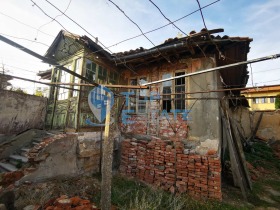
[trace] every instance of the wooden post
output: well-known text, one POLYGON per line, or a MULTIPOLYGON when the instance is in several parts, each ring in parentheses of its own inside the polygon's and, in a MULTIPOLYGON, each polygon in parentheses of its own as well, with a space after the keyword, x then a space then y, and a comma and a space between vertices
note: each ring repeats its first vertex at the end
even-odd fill
POLYGON ((111 95, 107 94, 108 97, 107 102, 106 113, 105 128, 104 141, 102 147, 103 147, 102 152, 102 162, 101 171, 102 175, 101 190, 101 209, 104 210, 110 210, 111 208, 111 192, 112 172, 112 166, 114 137, 113 130, 111 130, 115 128, 113 124, 110 130, 110 119, 112 114, 114 115, 115 106, 112 107, 112 113, 111 111, 111 95))

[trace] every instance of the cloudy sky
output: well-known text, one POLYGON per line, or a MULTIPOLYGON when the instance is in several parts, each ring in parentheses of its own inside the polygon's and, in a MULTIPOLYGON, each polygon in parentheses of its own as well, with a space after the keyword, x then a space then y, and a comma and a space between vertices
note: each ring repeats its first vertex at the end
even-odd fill
MULTIPOLYGON (((0 12, 0 34, 44 56, 44 54, 62 27, 71 32, 80 35, 86 35, 91 38, 96 37, 107 47, 113 52, 124 51, 140 47, 149 48, 154 46, 143 36, 115 45, 123 40, 140 34, 139 29, 132 23, 108 0, 62 0, 58 1, 50 0, 0 0, 1 5, 0 12), (49 3, 52 3, 87 30, 89 34, 68 19, 49 3), (44 12, 52 18, 46 16, 44 12)), ((208 29, 224 28, 225 32, 219 35, 240 36, 247 36, 253 38, 249 55, 249 59, 280 53, 280 43, 278 39, 280 32, 278 25, 280 21, 280 0, 221 0, 202 10, 208 29)), ((41 63, 41 61, 0 41, 0 64, 10 74, 28 78, 36 79, 36 72, 46 69, 50 66, 41 63)), ((145 32, 155 29, 169 23, 149 0, 112 0, 145 32)), ((268 85, 280 83, 280 58, 263 62, 252 64, 253 78, 251 74, 248 85, 268 85)), ((152 0, 170 20, 174 21, 198 9, 197 0, 152 0)), ((192 30, 199 31, 204 27, 199 11, 176 22, 177 26, 187 34, 192 30)), ((180 31, 171 25, 146 35, 156 45, 171 37, 176 37, 180 31)), ((37 85, 15 80, 14 85, 32 92, 37 85)), ((200 0, 201 7, 207 5, 216 0, 200 0)))

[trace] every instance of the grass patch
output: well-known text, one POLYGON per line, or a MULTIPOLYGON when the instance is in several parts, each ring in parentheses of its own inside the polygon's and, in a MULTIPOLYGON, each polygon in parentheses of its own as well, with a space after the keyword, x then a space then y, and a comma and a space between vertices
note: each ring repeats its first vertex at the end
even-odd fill
POLYGON ((280 170, 280 162, 276 155, 273 152, 272 148, 264 142, 254 142, 250 151, 245 152, 245 156, 247 161, 253 165, 255 167, 256 167, 260 166, 266 169, 272 170, 272 169, 279 174, 280 170))
POLYGON ((224 203, 215 201, 198 201, 193 199, 185 194, 181 195, 173 195, 169 193, 162 190, 153 188, 132 179, 128 179, 120 176, 116 176, 113 178, 112 193, 112 204, 123 210, 160 210, 164 209, 169 210, 183 210, 187 209, 198 210, 202 209, 204 210, 225 209, 229 210, 242 209, 247 209, 249 208, 236 207, 229 204, 224 203))

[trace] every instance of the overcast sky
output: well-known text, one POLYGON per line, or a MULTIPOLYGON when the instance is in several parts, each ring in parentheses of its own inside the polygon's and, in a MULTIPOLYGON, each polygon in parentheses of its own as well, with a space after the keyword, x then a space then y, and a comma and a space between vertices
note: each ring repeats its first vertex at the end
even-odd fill
MULTIPOLYGON (((107 47, 126 39, 140 34, 139 29, 132 23, 108 0, 48 0, 52 3, 74 20, 91 34, 87 33, 64 16, 45 0, 32 0, 47 14, 59 22, 62 26, 48 17, 30 0, 0 0, 1 5, 0 12, 0 34, 44 56, 44 54, 53 41, 55 37, 63 27, 70 32, 80 35, 86 35, 91 38, 96 37, 107 47)), ((280 31, 278 27, 280 20, 280 0, 221 0, 216 3, 204 9, 203 12, 208 29, 224 28, 225 32, 219 35, 240 36, 247 36, 254 39, 250 46, 249 59, 280 53, 280 43, 279 39, 280 31)), ((28 78, 36 79, 36 71, 48 69, 48 65, 42 64, 39 60, 0 41, 0 63, 5 65, 5 69, 11 71, 7 73, 28 78)), ((112 0, 145 32, 165 25, 169 22, 163 17, 155 6, 148 0, 112 0)), ((268 85, 280 83, 280 59, 276 59, 252 64, 253 78, 254 85, 268 85)), ((197 0, 154 0, 154 2, 170 20, 174 21, 198 9, 197 0)), ((199 31, 204 27, 199 11, 177 22, 177 26, 187 34, 192 30, 199 31)), ((180 31, 174 27, 170 25, 147 35, 157 46, 167 39, 176 37, 180 31)), ((140 47, 149 48, 154 47, 145 37, 141 37, 119 44, 110 48, 112 52, 124 51, 140 47)), ((34 84, 15 80, 12 84, 31 91, 35 88, 34 84)), ((200 0, 202 7, 216 0, 200 0)), ((252 86, 251 75, 247 86, 252 86)))

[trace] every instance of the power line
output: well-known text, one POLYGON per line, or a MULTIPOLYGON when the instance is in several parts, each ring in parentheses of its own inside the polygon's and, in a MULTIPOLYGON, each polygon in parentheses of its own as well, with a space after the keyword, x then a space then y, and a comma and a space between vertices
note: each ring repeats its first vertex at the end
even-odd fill
MULTIPOLYGON (((48 3, 60 12, 66 17, 74 23, 88 34, 95 39, 98 38, 94 36, 82 26, 77 22, 70 17, 66 14, 53 4, 49 1, 47 0, 45 1, 48 3)), ((109 50, 100 40, 99 42, 104 48, 109 50)))
POLYGON ((250 64, 251 78, 252 86, 254 86, 253 77, 252 65, 250 64))
MULTIPOLYGON (((124 40, 112 45, 108 47, 106 47, 103 43, 99 41, 99 43, 106 49, 102 49, 89 53, 91 54, 96 53, 103 50, 107 49, 108 51, 112 53, 113 52, 108 49, 110 48, 126 41, 136 38, 140 36, 143 36, 142 32, 141 34, 124 40)), ((199 9, 198 9, 174 21, 173 21, 170 23, 160 27, 144 33, 145 34, 147 34, 165 27, 169 25, 185 18, 199 11, 199 9)), ((95 39, 97 38, 94 36, 88 31, 78 23, 70 17, 68 15, 64 14, 65 18, 66 17, 82 29, 92 37, 95 39)), ((53 4, 47 0, 46 0, 49 4, 62 13, 63 13, 60 9, 53 4)), ((202 9, 203 9, 218 2, 221 0, 217 0, 201 8, 202 9)), ((131 67, 125 66, 129 68, 131 67)))
MULTIPOLYGON (((33 29, 37 31, 37 28, 36 28, 21 21, 16 19, 17 18, 14 18, 8 15, 1 12, 0 11, 0 15, 1 13, 2 15, 7 17, 21 24, 33 29)), ((53 37, 54 37, 54 36, 44 32, 40 30, 39 31, 39 32, 48 36, 53 37)))
POLYGON ((264 83, 271 82, 280 81, 280 77, 279 79, 267 81, 261 82, 258 83, 264 83))
POLYGON ((175 23, 170 20, 170 19, 166 17, 159 7, 151 0, 149 0, 159 11, 164 18, 169 21, 170 25, 171 24, 186 36, 189 36, 187 34, 178 27, 177 28, 177 24, 176 26, 175 23))
POLYGON ((72 33, 68 31, 60 22, 53 18, 44 11, 37 3, 32 0, 29 0, 34 4, 31 6, 36 6, 41 12, 51 19, 57 23, 66 31, 70 33, 72 33))
POLYGON ((137 23, 132 20, 118 5, 111 0, 107 0, 110 2, 120 11, 124 14, 125 17, 137 27, 145 38, 156 48, 160 56, 161 56, 165 59, 166 59, 168 63, 171 63, 171 61, 163 55, 162 55, 160 51, 157 47, 144 33, 137 23))
POLYGON ((14 36, 2 33, 0 33, 2 35, 17 39, 19 39, 27 41, 34 43, 40 44, 46 46, 46 47, 50 47, 50 46, 42 42, 37 41, 35 40, 31 40, 26 38, 14 36))
MULTIPOLYGON (((145 34, 151 33, 155 31, 159 30, 172 24, 173 23, 177 22, 197 12, 201 10, 198 9, 182 17, 171 22, 167 24, 151 30, 144 33, 145 34)), ((143 35, 141 34, 134 36, 130 38, 125 39, 110 46, 108 48, 115 46, 122 43, 139 37, 143 35)), ((208 7, 220 1, 221 0, 217 0, 213 2, 202 7, 201 9, 207 8, 208 7)))
MULTIPOLYGON (((46 0, 49 4, 59 11, 66 17, 74 23, 83 30, 87 33, 92 37, 95 39, 96 39, 98 38, 94 36, 78 23, 70 17, 64 13, 57 7, 53 4, 47 0, 46 0)), ((107 49, 112 55, 112 51, 108 48, 101 42, 99 40, 99 42, 105 49, 98 50, 98 51, 89 53, 89 54, 93 54, 99 51, 103 51, 103 50, 107 49)), ((134 73, 137 74, 133 69, 125 64, 124 64, 126 67, 134 73)), ((45 11, 37 5, 38 8, 46 15, 51 18, 50 16, 45 13, 47 12, 43 12, 45 11)), ((59 23, 56 19, 55 21, 57 22, 61 25, 63 24, 59 23)), ((72 34, 72 33, 66 30, 68 32, 71 34, 72 34)), ((32 0, 30 1, 34 2, 32 0)), ((64 26, 63 28, 65 29, 64 26)), ((76 40, 75 41, 76 43, 76 40)))
POLYGON ((17 69, 22 70, 28 72, 35 73, 39 73, 34 71, 33 71, 22 68, 10 65, 6 64, 4 65, 6 66, 17 69))
MULTIPOLYGON (((159 11, 164 18, 171 24, 184 34, 184 35, 188 37, 188 35, 176 25, 175 24, 175 23, 170 20, 170 19, 166 17, 158 6, 151 0, 149 0, 159 11)), ((192 40, 190 41, 193 41, 195 44, 200 50, 204 56, 205 58, 206 56, 204 52, 199 46, 197 43, 192 40)))
POLYGON ((280 68, 276 68, 274 69, 270 69, 258 71, 255 71, 254 74, 264 72, 271 71, 280 70, 280 68))
POLYGON ((201 6, 199 0, 196 0, 198 4, 200 12, 204 26, 208 34, 208 36, 210 40, 215 46, 217 51, 218 51, 220 57, 221 56, 222 58, 226 58, 225 57, 220 50, 217 45, 213 40, 211 37, 211 36, 207 28, 204 17, 201 6))
POLYGON ((54 17, 53 20, 49 21, 49 22, 44 24, 39 27, 38 26, 36 38, 34 39, 36 39, 38 35, 38 31, 43 27, 53 22, 56 18, 65 14, 69 7, 72 1, 73 0, 70 0, 65 10, 63 10, 65 11, 61 13, 63 14, 60 14, 54 17))

